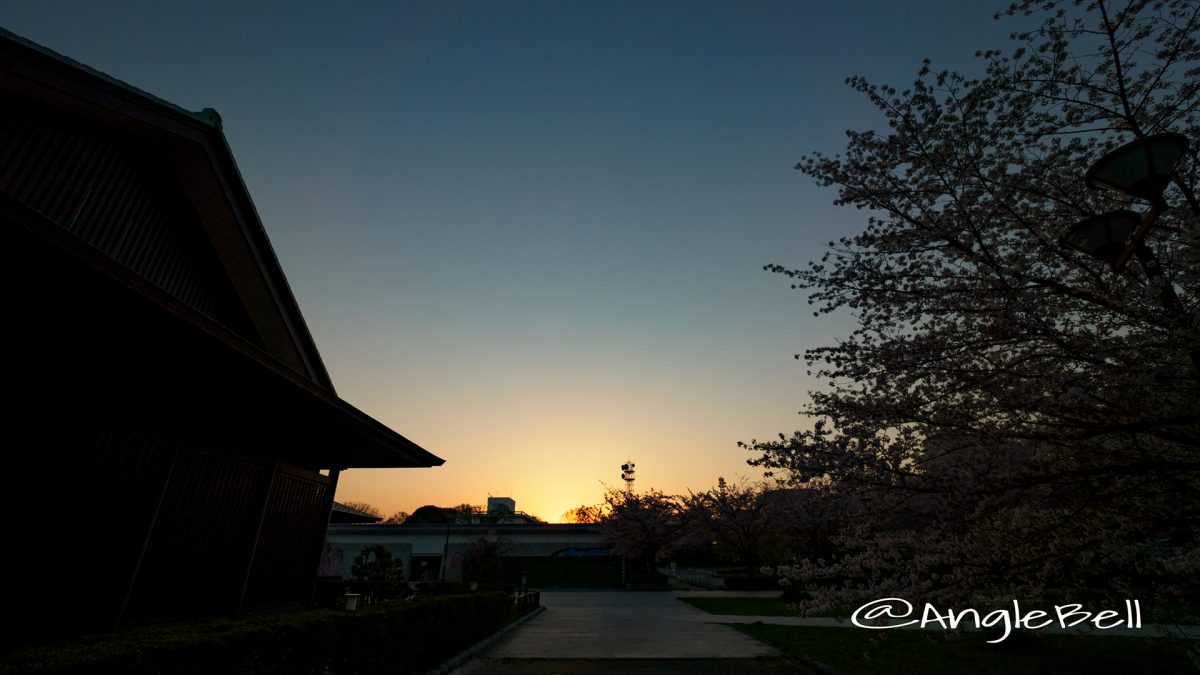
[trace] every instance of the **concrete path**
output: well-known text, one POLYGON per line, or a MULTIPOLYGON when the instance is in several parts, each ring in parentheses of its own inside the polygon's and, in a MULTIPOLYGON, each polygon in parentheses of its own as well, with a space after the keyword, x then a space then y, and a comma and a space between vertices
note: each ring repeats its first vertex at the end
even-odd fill
POLYGON ((478 659, 450 675, 572 675, 825 675, 825 671, 815 670, 795 661, 779 658, 727 659, 534 659, 506 658, 502 659, 478 659))
MULTIPOLYGON (((822 667, 803 658, 784 656, 772 647, 747 636, 725 624, 746 623, 857 628, 846 619, 767 616, 710 615, 678 599, 682 597, 776 597, 777 591, 748 592, 744 591, 542 591, 541 599, 544 610, 457 669, 453 675, 494 673, 498 675, 535 674, 637 675, 658 673, 688 675, 803 673, 827 672, 822 667)), ((1136 632, 1141 635, 1156 634, 1149 626, 1136 632)), ((1175 627, 1175 633, 1190 634, 1190 627, 1175 627)), ((1046 632, 1064 632, 1047 627, 1046 632)))
POLYGON ((518 658, 551 659, 670 659, 779 657, 778 651, 731 628, 714 622, 726 619, 702 611, 678 600, 674 592, 624 591, 561 592, 543 591, 540 598, 545 610, 481 656, 491 659, 518 658))

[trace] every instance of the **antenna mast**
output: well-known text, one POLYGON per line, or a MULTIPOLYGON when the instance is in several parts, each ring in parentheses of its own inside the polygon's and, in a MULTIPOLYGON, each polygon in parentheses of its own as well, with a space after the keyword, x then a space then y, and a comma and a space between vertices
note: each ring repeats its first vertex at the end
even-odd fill
POLYGON ((630 494, 634 493, 635 469, 635 465, 632 461, 628 461, 620 466, 622 471, 621 477, 626 485, 626 492, 630 494))

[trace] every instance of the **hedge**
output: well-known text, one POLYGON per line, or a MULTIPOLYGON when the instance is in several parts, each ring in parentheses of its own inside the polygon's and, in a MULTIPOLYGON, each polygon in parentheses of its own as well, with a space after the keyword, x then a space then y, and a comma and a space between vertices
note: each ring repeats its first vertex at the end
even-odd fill
POLYGON ((494 632, 513 617, 512 597, 504 593, 491 592, 380 603, 357 611, 313 610, 268 614, 242 619, 221 619, 189 624, 139 628, 26 648, 7 655, 0 666, 0 673, 31 673, 85 675, 114 673, 195 675, 211 673, 322 674, 377 672, 403 673, 421 672, 447 659, 494 632))

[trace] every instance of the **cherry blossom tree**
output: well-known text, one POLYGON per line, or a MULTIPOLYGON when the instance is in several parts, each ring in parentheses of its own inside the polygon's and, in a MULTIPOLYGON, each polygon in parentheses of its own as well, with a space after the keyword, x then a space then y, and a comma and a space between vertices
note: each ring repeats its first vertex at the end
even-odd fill
POLYGON ((806 156, 797 168, 821 184, 839 188, 837 203, 865 210, 865 229, 831 243, 825 256, 802 267, 767 266, 806 292, 818 316, 848 309, 858 328, 836 344, 804 352, 811 371, 832 386, 811 393, 811 428, 746 446, 756 454, 750 462, 790 484, 854 505, 841 520, 837 555, 786 570, 792 583, 831 589, 818 604, 831 605, 887 595, 944 600, 1092 594, 1180 593, 1200 579, 1200 379, 1193 356, 1200 342, 1200 205, 1195 197, 1200 168, 1200 5, 1193 0, 1047 1, 1014 3, 1001 20, 1032 21, 1037 28, 1015 34, 1012 52, 981 51, 987 71, 976 80, 924 64, 912 86, 901 91, 853 77, 848 83, 877 106, 887 123, 887 131, 852 131, 844 156, 806 156), (1082 176, 1093 161, 1120 144, 1166 130, 1192 140, 1164 197, 1171 206, 1147 239, 1182 307, 1166 308, 1136 262, 1119 275, 1058 241, 1074 222, 1108 210, 1146 207, 1085 188, 1082 176))
POLYGON ((653 489, 637 493, 608 487, 602 511, 604 515, 600 524, 605 539, 612 547, 613 553, 624 557, 630 562, 632 571, 637 574, 652 574, 657 564, 666 559, 669 554, 689 544, 683 525, 683 507, 679 497, 665 494, 653 489))
POLYGON ((690 527, 706 541, 720 542, 731 550, 740 564, 753 567, 761 563, 768 547, 779 542, 781 532, 780 519, 774 508, 777 502, 769 497, 765 486, 737 480, 731 483, 720 477, 717 487, 707 491, 691 494, 684 498, 685 517, 690 527))

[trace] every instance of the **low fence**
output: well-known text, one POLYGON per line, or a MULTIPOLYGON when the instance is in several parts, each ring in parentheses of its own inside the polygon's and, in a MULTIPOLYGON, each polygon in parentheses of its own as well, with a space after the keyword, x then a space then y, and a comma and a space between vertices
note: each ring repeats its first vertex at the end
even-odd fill
POLYGON ((513 594, 515 607, 518 615, 523 615, 534 610, 540 606, 540 590, 530 590, 525 592, 516 592, 513 594))

